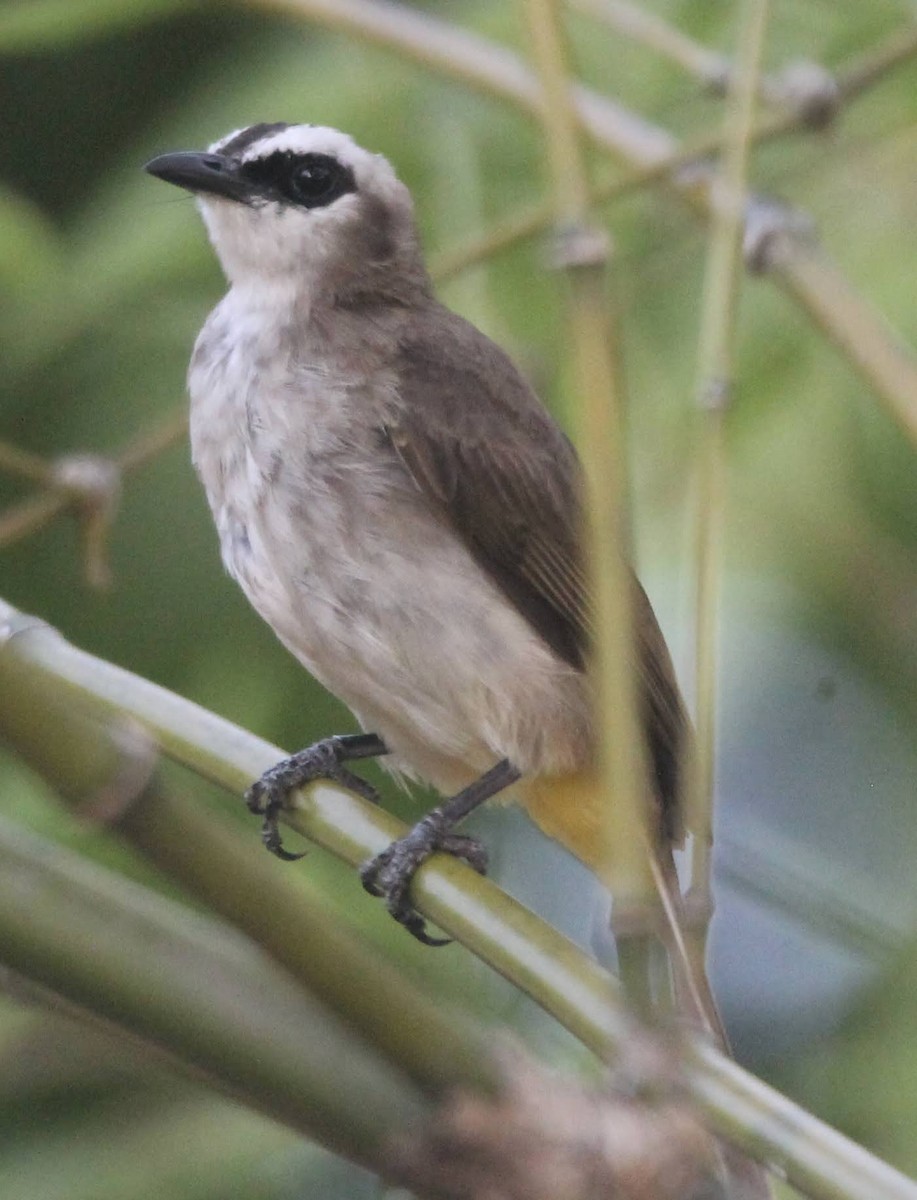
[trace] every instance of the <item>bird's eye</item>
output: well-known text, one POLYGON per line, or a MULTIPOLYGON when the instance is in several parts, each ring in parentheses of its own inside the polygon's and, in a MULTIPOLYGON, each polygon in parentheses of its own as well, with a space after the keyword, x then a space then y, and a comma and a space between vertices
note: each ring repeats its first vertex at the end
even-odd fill
POLYGON ((352 171, 334 157, 320 154, 307 154, 294 158, 291 163, 287 184, 288 195, 297 203, 309 209, 328 205, 341 196, 357 189, 352 171))
POLYGON ((335 181, 335 172, 329 162, 318 159, 314 159, 297 164, 292 171, 290 180, 292 193, 302 202, 309 205, 319 204, 334 187, 335 181))

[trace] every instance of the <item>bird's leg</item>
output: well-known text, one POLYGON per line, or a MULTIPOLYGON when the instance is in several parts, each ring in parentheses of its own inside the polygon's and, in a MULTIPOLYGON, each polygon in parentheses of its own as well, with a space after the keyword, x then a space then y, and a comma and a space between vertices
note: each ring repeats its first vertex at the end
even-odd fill
POLYGON ((289 792, 315 779, 331 780, 355 792, 372 803, 379 803, 378 794, 371 784, 347 769, 343 764, 350 761, 381 756, 388 753, 388 748, 378 735, 370 733, 330 736, 282 760, 256 780, 245 793, 245 801, 250 811, 263 816, 262 839, 266 848, 284 861, 294 861, 304 856, 289 852, 283 847, 278 822, 289 792))
POLYGON ((364 888, 373 895, 384 897, 389 911, 412 935, 425 944, 436 946, 448 944, 449 939, 435 938, 427 934, 425 920, 410 901, 409 890, 414 873, 431 854, 440 851, 462 858, 479 873, 485 874, 487 865, 487 851, 476 839, 452 833, 455 826, 479 806, 519 779, 520 771, 505 758, 463 790, 433 809, 414 826, 409 833, 362 866, 360 872, 364 888))

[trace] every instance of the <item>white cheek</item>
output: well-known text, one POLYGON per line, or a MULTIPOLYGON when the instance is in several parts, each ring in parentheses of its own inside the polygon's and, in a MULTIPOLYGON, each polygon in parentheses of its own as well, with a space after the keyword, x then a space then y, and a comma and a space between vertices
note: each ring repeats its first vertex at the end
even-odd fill
POLYGON ((234 283, 255 279, 278 278, 296 275, 300 281, 319 268, 345 235, 343 227, 347 224, 348 212, 334 210, 305 210, 268 204, 256 207, 202 196, 198 202, 211 241, 229 280, 234 283))

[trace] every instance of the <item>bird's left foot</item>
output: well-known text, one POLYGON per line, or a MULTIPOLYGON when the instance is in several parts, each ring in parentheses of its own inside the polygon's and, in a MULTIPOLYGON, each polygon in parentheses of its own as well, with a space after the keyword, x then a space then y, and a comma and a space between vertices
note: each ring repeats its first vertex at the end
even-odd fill
POLYGON ((425 920, 410 900, 410 888, 415 872, 433 853, 442 852, 461 858, 482 875, 486 873, 488 857, 485 847, 476 839, 452 833, 440 810, 434 810, 416 824, 410 832, 360 868, 360 875, 364 888, 372 895, 385 898, 387 908, 391 915, 422 943, 432 946, 447 945, 451 939, 434 937, 427 933, 425 920))
POLYGON ((450 939, 435 938, 427 933, 424 919, 411 902, 409 891, 414 874, 421 864, 435 852, 440 851, 462 859, 482 875, 487 872, 487 851, 476 839, 452 833, 454 827, 482 804, 520 778, 520 771, 507 759, 503 759, 472 783, 421 819, 407 835, 395 842, 379 855, 363 864, 360 870, 363 886, 372 895, 383 897, 392 916, 420 941, 431 946, 447 945, 450 939))

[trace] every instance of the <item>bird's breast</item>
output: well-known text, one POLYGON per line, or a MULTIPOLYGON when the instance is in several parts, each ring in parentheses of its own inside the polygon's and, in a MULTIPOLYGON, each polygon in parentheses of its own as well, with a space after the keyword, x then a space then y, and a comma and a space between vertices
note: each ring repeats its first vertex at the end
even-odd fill
POLYGON ((567 769, 587 756, 590 736, 587 698, 580 674, 561 663, 489 579, 445 521, 431 509, 393 451, 379 442, 379 416, 392 383, 381 373, 360 379, 322 363, 293 365, 275 345, 273 357, 256 338, 232 336, 218 319, 201 333, 189 374, 192 450, 217 525, 224 563, 260 614, 306 667, 390 745, 397 765, 447 789, 462 784, 503 756, 523 767, 567 769))

